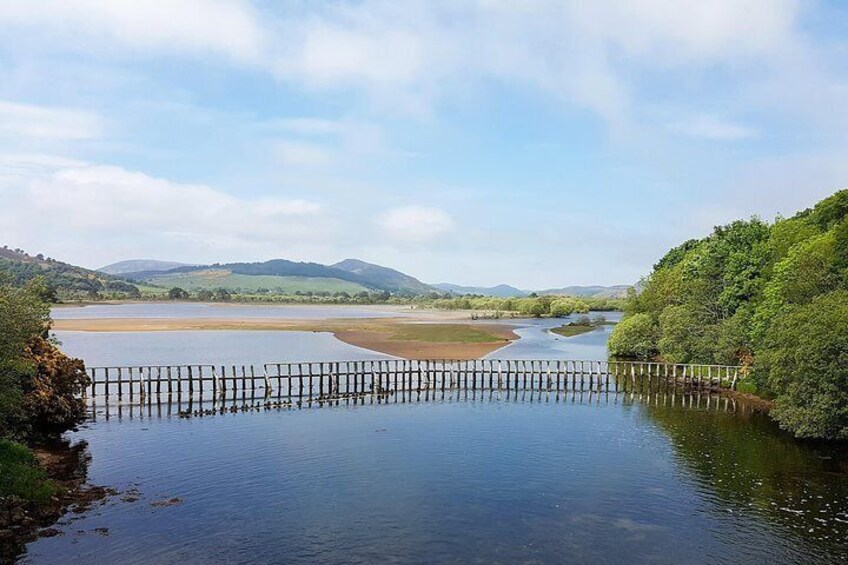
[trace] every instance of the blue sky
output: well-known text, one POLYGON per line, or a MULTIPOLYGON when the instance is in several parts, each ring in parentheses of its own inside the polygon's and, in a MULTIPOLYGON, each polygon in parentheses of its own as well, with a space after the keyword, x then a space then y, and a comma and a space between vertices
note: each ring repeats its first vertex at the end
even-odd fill
POLYGON ((478 1, 331 2, 219 0, 0 1, 0 242, 93 268, 128 257, 200 262, 283 258, 331 263, 351 256, 395 267, 429 282, 490 285, 504 282, 525 288, 635 282, 670 247, 740 217, 789 215, 848 184, 848 4, 840 2, 778 0, 478 1))

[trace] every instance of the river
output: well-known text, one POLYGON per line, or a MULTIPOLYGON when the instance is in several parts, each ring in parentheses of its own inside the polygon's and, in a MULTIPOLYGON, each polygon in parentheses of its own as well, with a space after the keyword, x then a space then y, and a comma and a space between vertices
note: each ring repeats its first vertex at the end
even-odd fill
MULTIPOLYGON (((284 562, 288 563, 467 562, 493 563, 608 562, 677 563, 836 562, 848 558, 848 454, 845 446, 801 443, 784 434, 765 416, 739 400, 687 395, 446 395, 423 401, 274 410, 191 418, 142 413, 132 417, 99 419, 68 435, 73 442, 87 442, 91 457, 89 481, 125 492, 87 513, 69 516, 57 527, 62 534, 29 544, 25 563, 284 562)), ((384 356, 343 343, 324 332, 191 332, 61 333, 64 350, 91 365, 161 363, 237 363, 380 358, 384 356)), ((546 331, 555 321, 516 321, 521 339, 489 356, 493 358, 605 359, 609 327, 566 339, 546 331)), ((184 315, 159 305, 155 312, 136 310, 135 315, 184 315)), ((368 308, 354 315, 382 315, 368 308)), ((118 306, 122 318, 134 314, 118 306)), ((335 318, 339 309, 322 311, 335 318)), ((239 316, 239 306, 226 311, 239 316)))

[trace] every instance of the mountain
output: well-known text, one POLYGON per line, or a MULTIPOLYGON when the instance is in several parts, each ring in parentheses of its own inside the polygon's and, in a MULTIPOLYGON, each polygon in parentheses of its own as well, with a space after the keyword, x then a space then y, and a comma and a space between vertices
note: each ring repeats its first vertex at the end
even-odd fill
POLYGON ((394 269, 389 268, 355 259, 346 259, 331 266, 336 269, 340 269, 360 276, 369 284, 377 288, 391 292, 405 294, 424 294, 435 290, 430 286, 425 284, 415 278, 394 269))
POLYGON ((166 271, 177 268, 187 266, 194 266, 190 264, 170 261, 164 261, 143 259, 137 260, 125 260, 107 265, 98 269, 98 271, 111 275, 121 275, 129 273, 134 273, 146 271, 166 271))
POLYGON ((182 266, 165 270, 147 270, 123 274, 127 278, 167 287, 178 286, 187 290, 224 288, 230 290, 255 290, 262 288, 286 293, 301 292, 346 292, 350 294, 365 291, 385 291, 398 294, 422 294, 434 290, 411 276, 395 270, 353 259, 348 259, 331 266, 310 262, 295 262, 283 259, 275 259, 264 262, 248 263, 217 263, 209 265, 182 266))
POLYGON ((501 298, 524 297, 530 293, 505 284, 490 287, 483 287, 463 286, 446 283, 431 284, 431 286, 442 291, 460 295, 464 295, 468 294, 477 295, 492 296, 501 298))
POLYGON ((633 285, 596 286, 571 286, 560 288, 537 291, 538 295, 565 295, 579 297, 614 298, 619 298, 627 296, 627 290, 633 285))
POLYGON ((539 295, 565 295, 579 297, 617 298, 626 296, 629 285, 599 286, 569 286, 560 288, 537 291, 523 290, 504 284, 491 287, 460 286, 448 283, 430 285, 442 291, 459 295, 472 294, 505 298, 514 297, 525 297, 534 292, 539 295))
POLYGON ((20 249, 10 249, 4 246, 0 251, 0 278, 6 278, 16 285, 21 285, 38 276, 42 277, 59 298, 85 298, 101 296, 105 293, 110 297, 121 298, 139 296, 139 289, 121 278, 76 266, 49 258, 45 258, 42 254, 30 255, 20 249))

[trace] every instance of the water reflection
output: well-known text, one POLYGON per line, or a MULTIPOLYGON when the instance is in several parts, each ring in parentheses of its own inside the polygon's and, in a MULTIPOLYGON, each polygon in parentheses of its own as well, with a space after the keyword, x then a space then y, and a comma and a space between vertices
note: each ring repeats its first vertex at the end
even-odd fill
MULTIPOLYGON (((136 502, 115 501, 62 528, 63 535, 30 544, 26 563, 268 562, 317 563, 523 562, 646 563, 835 562, 848 559, 845 548, 848 457, 845 447, 795 442, 745 402, 705 392, 683 394, 676 390, 629 389, 623 392, 536 390, 412 390, 394 394, 363 394, 323 401, 270 404, 263 398, 240 398, 225 403, 159 404, 98 408, 96 420, 71 436, 89 441, 92 457, 90 481, 138 491, 136 502), (157 500, 180 499, 178 506, 156 506, 157 500), (89 533, 106 526, 109 537, 89 533)), ((339 342, 328 334, 260 332, 171 332, 159 334, 65 334, 66 347, 93 365, 164 363, 261 363, 270 359, 311 361, 386 358, 339 342)), ((558 338, 547 331, 554 321, 522 321, 521 340, 493 354, 500 359, 606 359, 607 327, 572 338, 558 338)))
POLYGON ((778 430, 765 414, 757 410, 736 411, 732 414, 719 414, 696 410, 679 411, 662 404, 646 404, 645 414, 652 422, 656 422, 672 441, 677 459, 693 473, 703 494, 717 501, 718 511, 757 515, 780 527, 792 539, 784 549, 800 559, 807 553, 835 559, 848 559, 848 458, 845 445, 802 442, 778 430))
POLYGON ((661 391, 648 392, 581 389, 546 390, 537 388, 515 389, 465 389, 441 389, 401 390, 376 394, 371 392, 355 393, 332 397, 307 397, 301 400, 293 399, 275 400, 264 395, 241 395, 234 398, 178 401, 174 400, 143 404, 126 404, 92 403, 89 410, 90 421, 117 419, 160 419, 172 417, 188 418, 240 413, 348 406, 365 406, 435 402, 443 403, 480 401, 512 403, 567 403, 585 405, 620 404, 626 406, 676 407, 710 411, 720 411, 732 413, 749 413, 757 409, 730 396, 706 391, 701 392, 661 391))
POLYGON ((559 562, 565 557, 582 562, 823 562, 844 556, 845 457, 837 450, 792 443, 747 403, 714 394, 516 390, 412 391, 388 395, 366 395, 323 402, 269 406, 261 398, 224 404, 127 407, 120 419, 99 420, 81 433, 90 438, 95 460, 92 481, 138 489, 140 500, 135 504, 115 503, 83 517, 63 536, 39 541, 31 547, 29 561, 36 563, 99 561, 136 563, 189 560, 276 562, 282 554, 288 562, 559 562), (109 526, 110 537, 73 534, 109 526), (184 502, 174 507, 156 507, 155 502, 175 497, 184 502))

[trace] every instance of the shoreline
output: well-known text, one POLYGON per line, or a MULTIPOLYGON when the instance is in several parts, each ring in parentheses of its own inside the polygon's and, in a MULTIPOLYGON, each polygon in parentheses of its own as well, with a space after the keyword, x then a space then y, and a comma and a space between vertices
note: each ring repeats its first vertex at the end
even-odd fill
POLYGON ((291 331, 332 333, 335 338, 345 343, 380 353, 408 359, 445 358, 464 360, 481 358, 521 338, 514 332, 515 325, 488 322, 480 323, 450 315, 440 315, 413 319, 405 318, 341 318, 320 320, 267 318, 247 319, 217 318, 83 318, 54 320, 53 330, 102 333, 132 332, 205 331, 291 331), (453 330, 456 335, 449 339, 432 339, 432 330, 436 328, 453 330))
POLYGON ((75 516, 86 513, 94 507, 119 494, 116 489, 90 484, 87 478, 89 458, 85 441, 71 445, 67 440, 61 439, 53 442, 38 444, 31 448, 40 468, 44 470, 48 479, 60 487, 61 491, 44 505, 17 499, 9 501, 0 511, 0 563, 13 563, 26 556, 27 546, 38 539, 63 534, 54 527, 63 522, 72 522, 75 516))

